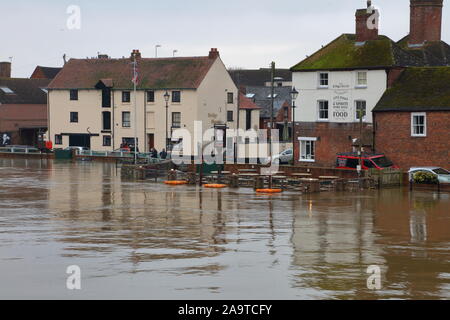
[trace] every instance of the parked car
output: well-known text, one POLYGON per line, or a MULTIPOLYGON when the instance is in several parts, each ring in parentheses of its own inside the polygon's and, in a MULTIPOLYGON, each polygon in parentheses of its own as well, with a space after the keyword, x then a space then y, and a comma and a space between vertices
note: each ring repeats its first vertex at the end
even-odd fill
POLYGON ((414 179, 414 175, 419 172, 425 172, 430 173, 436 176, 437 176, 439 183, 450 183, 450 173, 448 170, 438 167, 413 167, 408 171, 409 177, 410 182, 414 179))
MULTIPOLYGON (((374 154, 364 153, 361 155, 362 163, 362 170, 368 170, 374 168, 380 170, 387 168, 393 168, 397 169, 398 167, 393 164, 384 154, 374 154)), ((355 152, 351 153, 344 153, 338 154, 336 164, 336 168, 343 169, 357 169, 359 162, 359 157, 358 153, 355 152)))
POLYGON ((289 149, 285 150, 279 154, 273 156, 273 163, 284 164, 286 164, 293 160, 293 151, 292 149, 289 149))

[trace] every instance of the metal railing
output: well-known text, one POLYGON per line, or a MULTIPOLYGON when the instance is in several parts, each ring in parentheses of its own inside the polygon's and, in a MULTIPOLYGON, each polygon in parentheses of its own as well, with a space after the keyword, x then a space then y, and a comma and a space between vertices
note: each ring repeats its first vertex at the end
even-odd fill
MULTIPOLYGON (((112 151, 104 151, 82 150, 84 151, 77 150, 76 153, 79 156, 102 157, 119 158, 130 159, 134 159, 134 153, 130 152, 112 151)), ((158 163, 164 160, 160 158, 152 158, 152 154, 150 153, 138 153, 137 156, 138 159, 143 159, 147 160, 148 163, 158 163)))
POLYGON ((21 146, 7 146, 3 147, 0 147, 0 153, 12 153, 27 154, 31 153, 35 154, 39 154, 42 152, 38 149, 33 147, 21 146))

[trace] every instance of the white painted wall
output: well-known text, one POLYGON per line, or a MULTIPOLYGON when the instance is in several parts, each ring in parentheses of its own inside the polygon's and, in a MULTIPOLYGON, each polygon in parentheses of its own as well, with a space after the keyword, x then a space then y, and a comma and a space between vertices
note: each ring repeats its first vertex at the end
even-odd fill
POLYGON ((315 122, 319 121, 318 110, 318 100, 329 100, 329 122, 359 122, 356 118, 356 106, 355 101, 360 100, 366 100, 367 114, 365 121, 371 123, 372 121, 372 110, 381 98, 387 87, 387 74, 385 70, 367 70, 367 88, 357 88, 357 70, 353 71, 335 71, 329 72, 329 84, 328 88, 319 88, 319 72, 293 72, 293 84, 300 93, 296 101, 296 121, 305 122, 315 122), (340 111, 333 108, 333 104, 337 102, 348 103, 348 107, 343 109, 343 112, 347 112, 347 117, 336 117, 333 111, 340 111))

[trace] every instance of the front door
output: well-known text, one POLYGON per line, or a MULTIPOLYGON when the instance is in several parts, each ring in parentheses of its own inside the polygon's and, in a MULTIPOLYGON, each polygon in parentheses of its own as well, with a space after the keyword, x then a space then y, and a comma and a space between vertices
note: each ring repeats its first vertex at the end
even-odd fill
POLYGON ((148 134, 148 150, 150 150, 155 147, 154 134, 148 134))

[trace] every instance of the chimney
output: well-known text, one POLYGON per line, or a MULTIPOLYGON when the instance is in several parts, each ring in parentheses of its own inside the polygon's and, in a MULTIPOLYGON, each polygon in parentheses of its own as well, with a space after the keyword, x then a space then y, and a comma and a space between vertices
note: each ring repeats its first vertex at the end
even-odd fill
POLYGON ((356 42, 363 42, 371 40, 375 40, 378 39, 378 20, 379 14, 378 10, 374 9, 370 0, 367 3, 367 9, 360 9, 356 11, 356 42))
POLYGON ((0 78, 11 78, 11 63, 9 62, 0 62, 0 78))
POLYGON ((410 5, 410 25, 409 46, 420 46, 426 43, 426 42, 441 41, 442 16, 443 0, 411 0, 410 5))
POLYGON ((131 56, 132 60, 135 56, 137 58, 135 59, 139 59, 141 58, 141 54, 139 50, 137 49, 136 49, 132 51, 131 56))
POLYGON ((219 57, 220 57, 220 56, 219 52, 217 48, 212 48, 209 53, 209 58, 211 59, 215 59, 219 57))

